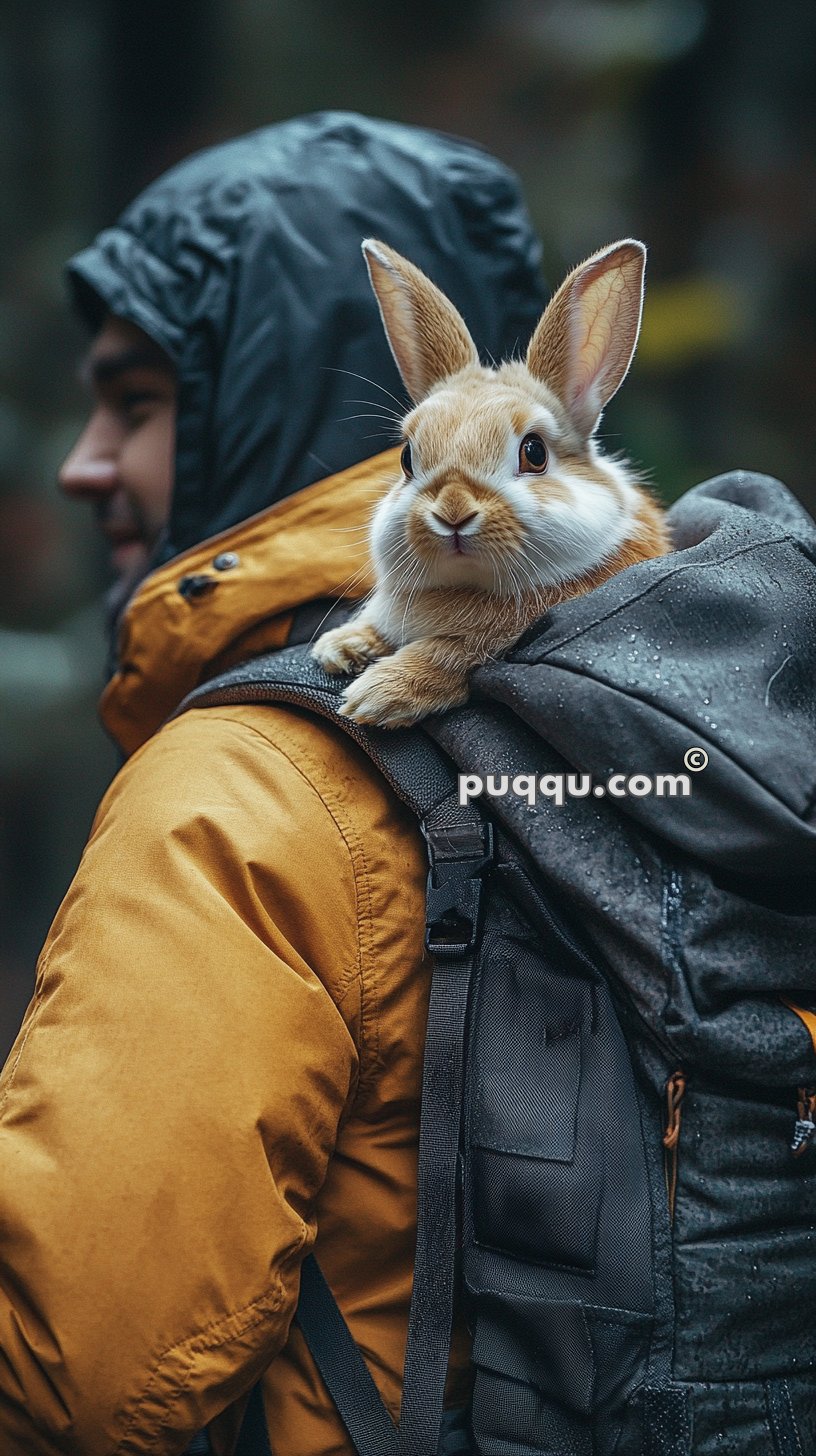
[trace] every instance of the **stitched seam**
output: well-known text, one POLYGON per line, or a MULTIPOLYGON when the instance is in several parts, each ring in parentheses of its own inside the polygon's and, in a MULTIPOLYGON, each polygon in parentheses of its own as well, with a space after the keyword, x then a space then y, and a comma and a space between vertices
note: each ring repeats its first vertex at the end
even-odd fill
MULTIPOLYGON (((346 815, 328 780, 323 779, 319 791, 315 785, 315 790, 322 799, 325 791, 327 807, 337 823, 338 831, 344 836, 352 863, 355 895, 358 960, 358 977, 360 989, 360 1051, 361 1063, 358 1084, 358 1094, 379 1066, 379 1029, 376 994, 365 972, 365 967, 374 965, 374 934, 372 901, 371 874, 363 843, 352 820, 346 815)), ((318 778, 320 769, 307 748, 301 749, 307 762, 318 778)), ((282 708, 296 708, 295 716, 308 710, 295 705, 282 704, 282 708)), ((326 722, 310 713, 309 722, 326 722)))
POLYGON ((798 1427, 793 1409, 792 1401, 788 1384, 787 1379, 783 1379, 782 1383, 783 1389, 783 1398, 790 1420, 790 1427, 795 1441, 797 1456, 803 1456, 803 1450, 800 1439, 798 1427))
POLYGON ((19 1065, 31 1034, 37 1025, 44 999, 43 982, 50 962, 51 954, 50 950, 42 962, 38 974, 33 999, 34 1003, 28 1027, 19 1047, 14 1061, 10 1065, 0 1101, 0 1119, 5 1111, 8 1099, 14 1083, 19 1065))
MULTIPOLYGON (((374 937, 370 872, 363 845, 351 820, 345 815, 329 781, 320 775, 320 765, 301 744, 298 750, 313 776, 306 775, 301 764, 295 761, 280 744, 271 739, 254 725, 207 711, 219 721, 239 727, 253 734, 287 761, 313 793, 329 815, 345 847, 351 867, 355 898, 355 915, 357 958, 356 965, 343 974, 336 989, 336 1004, 343 1001, 349 989, 355 970, 360 987, 360 1069, 358 1089, 367 1082, 379 1063, 379 1031, 376 1013, 376 999, 364 971, 364 944, 368 964, 373 965, 374 937)), ((284 710, 291 705, 281 704, 284 710)))
POLYGON ((776 1393, 769 1381, 765 1383, 765 1403, 771 1434, 779 1456, 786 1456, 785 1449, 788 1441, 783 1442, 780 1434, 776 1406, 776 1393))
MULTIPOLYGON (((279 743, 273 741, 253 725, 214 713, 208 708, 210 718, 253 735, 287 762, 311 791, 319 803, 327 812, 346 850, 350 864, 355 891, 355 902, 357 898, 357 882, 355 852, 348 839, 354 834, 348 834, 334 812, 339 806, 334 798, 329 803, 330 789, 326 796, 313 780, 303 770, 302 766, 291 757, 279 743)), ((338 998, 343 999, 356 968, 352 967, 342 972, 337 989, 338 998)), ((358 941, 356 969, 358 976, 362 975, 360 949, 358 941)), ((175 724, 169 723, 162 731, 170 732, 175 724)), ((317 766, 305 752, 305 755, 313 769, 317 766)), ((183 716, 174 721, 180 724, 186 720, 183 716)))
MULTIPOLYGON (((286 1300, 286 1289, 279 1278, 277 1290, 268 1290, 229 1315, 211 1323, 195 1334, 166 1348, 159 1356, 141 1393, 137 1400, 130 1418, 115 1446, 110 1449, 110 1456, 125 1450, 136 1423, 147 1401, 159 1382, 163 1367, 170 1358, 187 1350, 190 1357, 185 1367, 169 1386, 164 1398, 159 1401, 159 1408, 167 1409, 168 1399, 183 1393, 188 1386, 193 1373, 195 1355, 244 1336, 281 1308, 286 1300), (256 1316, 236 1325, 235 1321, 254 1312, 256 1316)), ((302 1252, 309 1233, 304 1230, 296 1249, 290 1257, 289 1262, 302 1252)), ((165 1434, 166 1428, 158 1428, 145 1451, 155 1450, 157 1440, 165 1434)))
MULTIPOLYGON (((313 788, 334 818, 339 832, 343 837, 352 863, 356 911, 355 920, 357 935, 357 969, 360 992, 360 1066, 357 1094, 367 1087, 380 1065, 378 1004, 375 990, 365 972, 365 967, 375 965, 374 949, 375 941, 373 917, 371 875, 363 843, 352 821, 344 812, 328 781, 323 778, 320 789, 313 783, 313 788)), ((308 750, 301 747, 305 760, 317 779, 321 769, 308 750)), ((295 705, 280 704, 284 709, 295 708, 297 714, 310 711, 295 705)), ((310 713, 309 721, 323 724, 323 720, 310 713)), ((343 996, 349 988, 350 977, 343 990, 343 996)))

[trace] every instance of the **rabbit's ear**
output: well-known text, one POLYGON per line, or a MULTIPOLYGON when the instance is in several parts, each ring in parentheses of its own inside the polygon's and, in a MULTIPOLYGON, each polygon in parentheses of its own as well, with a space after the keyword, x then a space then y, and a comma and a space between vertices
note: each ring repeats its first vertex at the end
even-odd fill
POLYGON ((374 239, 366 239, 362 246, 372 286, 376 296, 388 340, 398 368, 410 396, 418 404, 435 384, 468 366, 479 362, 477 350, 463 320, 451 302, 418 268, 385 244, 374 239))
POLYGON ((639 332, 643 298, 646 249, 641 242, 627 238, 596 253, 569 275, 548 304, 532 337, 525 362, 531 374, 548 386, 563 403, 581 434, 589 438, 598 423, 602 410, 623 382, 631 362, 639 332))

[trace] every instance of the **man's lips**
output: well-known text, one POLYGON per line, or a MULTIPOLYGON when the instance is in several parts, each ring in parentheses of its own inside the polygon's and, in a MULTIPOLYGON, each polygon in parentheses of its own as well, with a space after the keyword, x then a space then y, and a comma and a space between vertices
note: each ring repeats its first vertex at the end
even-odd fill
POLYGON ((95 511, 97 525, 102 534, 114 545, 139 539, 144 541, 144 524, 123 492, 96 502, 95 511))
POLYGON ((147 545, 142 535, 137 533, 120 531, 115 532, 105 531, 106 536, 110 544, 111 550, 111 560, 114 566, 119 571, 128 570, 134 565, 134 558, 141 563, 147 552, 147 545))
POLYGON ((117 571, 127 573, 142 565, 151 548, 145 525, 138 514, 132 509, 130 501, 122 493, 96 502, 96 518, 98 529, 109 545, 112 563, 117 571))
POLYGON ((105 516, 99 516, 98 523, 100 530, 114 552, 124 547, 129 547, 137 545, 146 546, 145 533, 139 523, 132 519, 121 519, 117 520, 110 516, 106 520, 105 516))

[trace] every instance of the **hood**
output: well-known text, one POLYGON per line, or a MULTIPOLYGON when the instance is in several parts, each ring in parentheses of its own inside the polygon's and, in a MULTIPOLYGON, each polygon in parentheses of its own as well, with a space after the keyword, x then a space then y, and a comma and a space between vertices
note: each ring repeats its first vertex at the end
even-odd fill
POLYGON ((707 865, 723 884, 733 875, 761 899, 764 886, 789 887, 791 904, 812 903, 816 849, 816 525, 788 490, 770 477, 737 471, 702 484, 687 493, 669 512, 675 551, 631 566, 583 597, 563 602, 534 625, 509 656, 474 673, 474 709, 441 719, 437 736, 465 772, 582 771, 602 785, 612 775, 688 774, 692 792, 687 798, 632 794, 615 800, 566 800, 564 807, 525 822, 524 802, 496 798, 491 806, 522 836, 553 829, 552 819, 581 816, 589 823, 626 819, 707 865), (494 744, 518 740, 516 760, 497 763, 494 744), (687 771, 684 755, 699 747, 708 758, 701 771, 687 771))
POLYGON ((539 267, 540 250, 512 172, 476 146, 439 134, 333 111, 286 121, 195 155, 156 181, 88 248, 70 261, 67 274, 77 305, 93 327, 109 312, 137 324, 163 348, 177 369, 179 384, 175 485, 168 531, 154 566, 385 447, 409 404, 386 341, 359 244, 366 235, 379 237, 410 258, 452 298, 485 355, 504 356, 525 345, 544 303, 539 267))

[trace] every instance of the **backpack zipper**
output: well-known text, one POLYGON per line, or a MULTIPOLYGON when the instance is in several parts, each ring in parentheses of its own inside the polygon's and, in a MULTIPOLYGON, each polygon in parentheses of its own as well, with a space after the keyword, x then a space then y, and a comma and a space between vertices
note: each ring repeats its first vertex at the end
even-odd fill
MULTIPOLYGON (((797 1118, 795 1122, 790 1149, 794 1157, 802 1157, 814 1143, 814 1136, 816 1132, 816 1087, 799 1085, 797 1089, 797 1118)), ((812 1006, 801 1006, 784 995, 780 995, 781 1002, 798 1017, 805 1027, 816 1051, 816 1009, 812 1006)))
POLYGON ((681 1122, 682 1103, 686 1088, 686 1078, 682 1069, 678 1068, 669 1078, 666 1084, 667 1112, 667 1123, 663 1137, 664 1155, 664 1168, 670 1223, 674 1221, 678 1168, 678 1150, 681 1122))
POLYGON ((794 1156, 799 1157, 803 1155, 812 1143, 816 1129, 816 1088, 812 1087, 800 1086, 798 1090, 798 1118, 795 1124, 791 1149, 794 1156))

